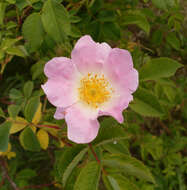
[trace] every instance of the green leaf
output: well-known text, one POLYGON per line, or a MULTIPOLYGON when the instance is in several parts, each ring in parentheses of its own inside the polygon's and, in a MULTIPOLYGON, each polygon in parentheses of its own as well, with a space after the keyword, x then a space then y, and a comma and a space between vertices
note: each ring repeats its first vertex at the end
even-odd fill
POLYGON ((163 32, 160 30, 158 29, 154 31, 152 37, 152 43, 158 46, 162 43, 163 37, 163 32))
POLYGON ((20 180, 25 179, 23 180, 28 180, 36 176, 37 176, 37 175, 36 171, 29 168, 25 168, 27 169, 21 169, 23 170, 19 171, 20 172, 16 174, 16 180, 20 180))
POLYGON ((45 64, 47 60, 46 61, 44 60, 39 60, 38 62, 34 64, 31 68, 32 75, 32 79, 35 80, 35 79, 40 77, 41 76, 42 76, 45 64))
POLYGON ((16 89, 11 89, 9 94, 10 98, 14 100, 22 98, 23 96, 21 92, 22 91, 20 91, 16 89))
POLYGON ((149 35, 150 30, 150 26, 149 22, 148 22, 146 17, 142 12, 138 11, 133 11, 135 12, 130 12, 126 15, 124 16, 124 20, 123 24, 125 25, 134 24, 138 26, 143 30, 149 35))
POLYGON ((152 3, 158 8, 165 10, 167 9, 167 4, 166 0, 152 0, 152 3))
POLYGON ((119 185, 116 180, 112 177, 111 176, 107 176, 109 182, 112 188, 112 189, 117 190, 121 190, 120 186, 119 185))
POLYGON ((0 2, 0 25, 2 25, 3 24, 4 16, 7 4, 6 3, 0 2))
POLYGON ((75 183, 78 175, 79 175, 80 171, 81 168, 77 167, 76 166, 73 170, 66 183, 66 187, 65 185, 64 190, 73 190, 74 186, 75 183))
POLYGON ((29 81, 25 83, 23 88, 23 92, 25 97, 28 98, 30 97, 33 90, 34 85, 32 81, 29 81))
POLYGON ((123 189, 128 190, 139 190, 139 188, 127 178, 126 177, 119 174, 112 174, 109 176, 107 177, 111 177, 116 180, 117 183, 119 184, 120 190, 125 190, 123 189))
MULTIPOLYGON (((80 145, 76 145, 78 146, 67 148, 66 148, 59 159, 57 163, 57 170, 60 177, 62 180, 62 177, 65 172, 65 171, 68 172, 68 171, 66 171, 67 170, 68 166, 72 167, 71 163, 77 155, 82 151, 85 146, 80 145)), ((68 173, 66 173, 67 176, 68 173)), ((63 180, 66 181, 66 180, 67 179, 63 180)), ((73 162, 72 164, 74 164, 73 162)), ((71 168, 70 169, 71 171, 71 168)), ((66 179, 66 176, 65 177, 66 179)))
POLYGON ((121 35, 120 30, 120 28, 117 23, 111 22, 103 22, 105 23, 101 24, 101 28, 100 29, 102 32, 104 39, 117 40, 119 40, 121 35))
POLYGON ((127 155, 121 154, 114 154, 104 157, 102 161, 104 165, 105 165, 109 167, 120 169, 120 171, 122 171, 128 175, 132 175, 138 178, 143 179, 147 181, 152 182, 154 183, 154 179, 148 168, 141 162, 135 158, 127 155))
POLYGON ((93 145, 98 146, 113 142, 118 142, 118 140, 122 140, 130 138, 129 137, 129 135, 127 135, 122 127, 116 120, 111 117, 107 117, 109 118, 105 118, 100 124, 101 125, 100 128, 99 133, 95 140, 93 141, 93 145))
POLYGON ((176 70, 181 67, 183 66, 183 65, 172 59, 163 57, 161 58, 155 58, 148 61, 149 62, 145 64, 140 71, 140 77, 139 77, 141 81, 152 80, 156 80, 165 77, 169 77, 175 74, 176 70))
POLYGON ((67 37, 67 35, 71 33, 70 24, 70 17, 63 5, 54 0, 47 0, 44 5, 42 13, 42 22, 44 26, 46 32, 58 43, 63 43, 67 37))
POLYGON ((36 136, 33 131, 30 127, 28 127, 24 129, 21 133, 19 137, 20 142, 22 146, 23 146, 25 150, 34 151, 40 151, 40 144, 36 136))
POLYGON ((110 174, 106 176, 103 175, 103 179, 104 183, 108 190, 139 190, 139 188, 127 178, 126 177, 119 174, 110 174))
POLYGON ((0 117, 6 118, 5 117, 5 115, 1 107, 0 108, 0 117))
POLYGON ((11 122, 4 122, 4 123, 0 125, 0 150, 1 152, 5 152, 8 148, 9 137, 9 133, 11 126, 11 122))
POLYGON ((31 48, 29 49, 31 52, 37 50, 40 46, 43 41, 44 37, 44 31, 42 23, 40 14, 38 13, 33 13, 28 16, 23 24, 22 31, 24 37, 28 42, 28 46, 31 48))
POLYGON ((163 115, 163 109, 160 104, 156 97, 150 92, 148 90, 141 88, 139 88, 134 94, 134 100, 132 104, 130 104, 130 108, 141 115, 146 116, 155 117, 159 117, 163 115))
POLYGON ((24 114, 26 119, 30 122, 32 122, 32 120, 39 106, 40 102, 40 98, 38 96, 30 98, 26 106, 25 107, 24 114))
POLYGON ((16 47, 11 47, 7 48, 6 53, 11 55, 15 55, 21 57, 25 57, 26 55, 24 51, 22 51, 24 50, 19 47, 21 46, 14 46, 16 47))
POLYGON ((86 166, 82 168, 80 173, 76 181, 74 188, 74 190, 96 190, 98 189, 99 179, 100 179, 101 167, 96 161, 91 161, 93 162, 88 162, 86 166))
POLYGON ((115 18, 116 16, 114 11, 104 10, 103 10, 98 13, 98 17, 99 21, 104 22, 111 22, 115 21, 115 18))
MULTIPOLYGON (((113 183, 116 183, 112 186, 111 182, 109 180, 108 175, 104 175, 103 173, 102 178, 102 180, 107 190, 117 190, 118 189, 119 190, 120 189, 118 184, 116 185, 117 182, 113 179, 115 182, 113 183), (114 187, 113 189, 114 185, 117 186, 116 189, 114 187)), ((112 178, 112 177, 111 176, 111 178, 112 178)))
POLYGON ((179 50, 180 50, 180 42, 178 38, 177 38, 175 33, 171 32, 166 36, 166 40, 174 49, 179 50))
POLYGON ((15 118, 18 114, 20 110, 20 106, 16 105, 12 105, 8 106, 8 111, 9 115, 11 118, 15 118))
POLYGON ((118 141, 120 142, 115 141, 114 142, 108 143, 103 145, 102 147, 106 150, 111 153, 121 153, 130 155, 127 144, 128 143, 124 143, 124 141, 118 141))
POLYGON ((88 150, 88 148, 85 148, 77 154, 69 165, 68 165, 63 174, 62 183, 63 181, 63 186, 65 186, 68 178, 72 172, 73 170, 81 160, 85 154, 88 150))

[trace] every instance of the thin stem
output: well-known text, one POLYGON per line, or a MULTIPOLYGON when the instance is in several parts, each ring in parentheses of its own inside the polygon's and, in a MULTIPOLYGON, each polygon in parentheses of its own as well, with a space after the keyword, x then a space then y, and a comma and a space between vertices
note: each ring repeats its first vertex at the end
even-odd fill
POLYGON ((160 120, 158 120, 160 124, 165 131, 168 135, 171 135, 171 133, 168 127, 159 119, 160 120))
MULTIPOLYGON (((36 127, 44 127, 56 129, 60 130, 61 128, 57 126, 49 125, 36 125, 36 127)), ((32 125, 33 125, 33 124, 32 123, 32 125)))
MULTIPOLYGON (((39 128, 42 127, 51 128, 60 130, 61 128, 59 126, 49 125, 44 125, 29 123, 17 121, 13 121, 13 123, 17 124, 28 125, 32 125, 39 128)), ((11 121, 13 120, 10 120, 8 117, 7 120, 11 121)))
MULTIPOLYGON (((96 153, 93 148, 93 147, 91 143, 88 144, 90 149, 92 153, 99 165, 101 165, 101 162, 98 157, 96 153)), ((102 166, 102 170, 105 175, 107 175, 107 173, 102 166)))
POLYGON ((45 113, 47 102, 47 97, 45 96, 43 105, 43 109, 42 112, 45 113))
POLYGON ((19 189, 12 179, 10 177, 8 173, 8 172, 5 159, 3 158, 1 158, 0 161, 1 166, 4 177, 7 179, 14 190, 19 190, 19 189))
POLYGON ((74 146, 73 145, 67 142, 66 141, 65 139, 61 138, 61 141, 66 145, 70 147, 74 146))
POLYGON ((98 163, 99 164, 101 164, 101 162, 97 156, 97 155, 94 150, 91 143, 88 144, 91 151, 93 155, 98 163))

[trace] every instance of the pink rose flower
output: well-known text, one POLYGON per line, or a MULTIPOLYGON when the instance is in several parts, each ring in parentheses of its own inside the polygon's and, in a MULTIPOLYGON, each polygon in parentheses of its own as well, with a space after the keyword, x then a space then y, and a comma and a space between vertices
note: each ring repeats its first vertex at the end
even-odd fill
POLYGON ((42 87, 50 103, 57 107, 54 118, 59 119, 65 119, 68 127, 67 132, 69 139, 77 143, 88 143, 95 139, 98 133, 99 127, 99 123, 97 119, 99 116, 108 115, 113 116, 118 122, 123 123, 123 118, 122 111, 128 107, 129 102, 133 100, 132 93, 138 88, 138 74, 137 70, 133 68, 133 62, 130 53, 126 50, 116 48, 112 48, 106 43, 95 43, 90 36, 86 35, 78 40, 71 54, 71 58, 59 57, 54 58, 46 63, 44 70, 45 75, 48 77, 48 80, 42 87))

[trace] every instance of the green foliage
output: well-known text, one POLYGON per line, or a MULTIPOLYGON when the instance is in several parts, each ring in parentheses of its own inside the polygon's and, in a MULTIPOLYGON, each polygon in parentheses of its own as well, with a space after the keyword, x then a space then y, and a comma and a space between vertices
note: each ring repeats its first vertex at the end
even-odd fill
POLYGON ((53 0, 47 0, 44 5, 42 12, 42 22, 46 32, 52 38, 58 43, 63 43, 67 37, 67 36, 70 32, 70 22, 68 13, 64 7, 59 3, 53 0))
POLYGON ((101 171, 101 165, 100 167, 96 161, 93 161, 89 163, 84 167, 82 168, 78 177, 75 184, 74 189, 75 190, 97 190, 99 182, 100 175, 101 171))
POLYGON ((8 148, 9 136, 9 132, 11 125, 11 123, 10 122, 6 122, 0 125, 0 150, 1 152, 5 152, 8 148))
POLYGON ((187 83, 186 72, 187 50, 187 4, 185 0, 89 0, 2 0, 0 4, 0 113, 0 161, 0 190, 7 190, 16 189, 13 184, 20 189, 71 190, 185 190, 187 186, 186 182, 187 168, 187 158, 186 149, 187 145, 186 128, 187 116, 186 89, 187 83), (91 144, 82 145, 73 143, 67 139, 67 128, 64 120, 57 121, 53 117, 55 109, 47 100, 40 86, 45 83, 47 79, 44 75, 44 67, 47 61, 55 57, 69 57, 76 41, 85 34, 89 34, 98 42, 106 42, 112 47, 117 47, 129 50, 133 58, 134 66, 139 71, 139 87, 133 95, 133 99, 128 108, 123 111, 124 121, 121 125, 111 117, 99 117, 100 128, 97 137, 91 144))
POLYGON ((32 122, 34 116, 39 106, 40 101, 39 97, 32 97, 28 102, 26 106, 25 107, 24 114, 26 119, 30 122, 32 122))
POLYGON ((138 160, 130 156, 122 154, 111 154, 111 155, 104 157, 103 164, 114 168, 116 169, 120 169, 120 171, 125 173, 127 175, 132 175, 138 178, 140 178, 150 182, 153 182, 154 184, 154 180, 150 172, 146 166, 138 160))
POLYGON ((25 21, 23 25, 22 30, 24 38, 28 41, 29 51, 33 52, 34 51, 38 49, 41 45, 44 39, 44 35, 45 35, 42 23, 40 14, 36 13, 32 13, 34 14, 29 15, 25 21))
POLYGON ((135 96, 135 100, 133 104, 130 105, 131 108, 138 113, 144 116, 146 116, 159 117, 163 115, 163 109, 158 100, 154 95, 147 90, 142 88, 139 88, 134 95, 135 96))
POLYGON ((154 58, 156 59, 149 60, 147 64, 144 65, 140 71, 140 80, 156 80, 160 78, 169 77, 173 75, 176 71, 179 68, 183 66, 176 61, 169 58, 154 58))
POLYGON ((34 133, 30 127, 28 127, 24 129, 21 133, 19 139, 20 137, 20 142, 22 146, 23 146, 25 150, 36 151, 40 151, 40 145, 37 138, 34 133))

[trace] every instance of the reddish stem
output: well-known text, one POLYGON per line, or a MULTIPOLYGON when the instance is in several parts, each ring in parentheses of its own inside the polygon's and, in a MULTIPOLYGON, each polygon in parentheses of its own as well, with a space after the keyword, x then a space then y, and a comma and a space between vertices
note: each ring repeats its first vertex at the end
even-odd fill
MULTIPOLYGON (((101 165, 101 162, 98 157, 93 148, 91 143, 88 144, 90 149, 92 153, 99 165, 101 165)), ((107 173, 103 167, 102 166, 102 170, 105 176, 106 174, 107 176, 107 173)))
POLYGON ((7 164, 4 158, 1 158, 0 161, 1 166, 2 170, 2 172, 5 178, 7 179, 14 190, 19 190, 19 189, 12 179, 10 177, 8 173, 7 164))
POLYGON ((91 151, 93 155, 98 163, 99 164, 101 164, 101 162, 97 156, 97 155, 94 150, 91 143, 88 144, 91 151))
POLYGON ((60 130, 61 128, 57 126, 49 125, 36 125, 39 127, 44 127, 56 129, 60 130))
POLYGON ((67 142, 66 141, 65 139, 61 138, 61 141, 66 145, 70 147, 74 146, 73 145, 67 142))

